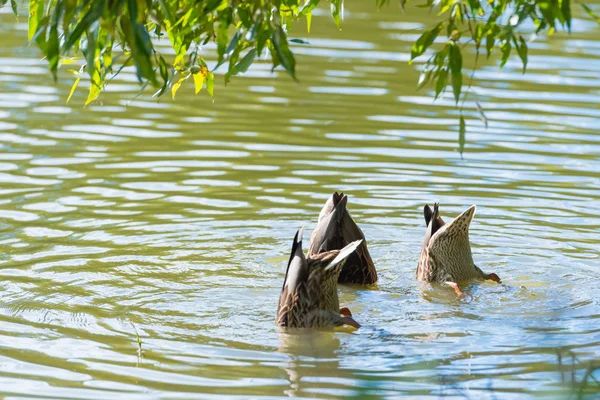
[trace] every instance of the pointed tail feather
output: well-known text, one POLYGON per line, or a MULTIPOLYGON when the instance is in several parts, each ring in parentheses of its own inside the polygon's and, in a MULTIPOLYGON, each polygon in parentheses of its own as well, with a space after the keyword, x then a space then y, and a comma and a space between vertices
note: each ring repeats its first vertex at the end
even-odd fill
POLYGON ((330 262, 325 268, 325 270, 329 270, 348 258, 358 247, 362 242, 362 240, 358 240, 349 244, 343 248, 335 258, 335 259, 330 262))

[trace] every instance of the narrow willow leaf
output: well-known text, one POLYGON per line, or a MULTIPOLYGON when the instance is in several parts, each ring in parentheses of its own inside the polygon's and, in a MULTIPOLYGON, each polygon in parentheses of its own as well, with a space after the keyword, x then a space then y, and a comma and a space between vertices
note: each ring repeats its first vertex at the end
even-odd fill
POLYGON ((458 103, 461 91, 462 85, 462 55, 460 49, 457 45, 450 46, 449 57, 449 67, 451 72, 452 78, 452 84, 454 96, 457 104, 458 103))
POLYGON ((221 22, 218 27, 216 34, 217 50, 219 63, 223 61, 225 56, 228 40, 228 27, 229 27, 228 23, 221 22))
POLYGON ((143 79, 149 80, 154 86, 158 86, 158 82, 156 79, 156 73, 153 67, 151 59, 152 51, 152 44, 148 33, 145 29, 144 26, 136 22, 132 23, 129 19, 123 18, 121 20, 121 27, 124 35, 125 41, 131 50, 131 55, 136 66, 136 71, 138 79, 141 83, 143 79))
POLYGON ((314 10, 318 4, 320 0, 308 0, 305 4, 300 11, 300 14, 306 16, 312 13, 313 9, 314 10))
MULTIPOLYGON (((522 61, 523 65, 523 74, 525 73, 528 60, 528 47, 525 41, 522 36, 519 36, 519 45, 515 46, 517 50, 518 54, 522 61)), ((516 39, 515 40, 515 44, 517 44, 516 39)))
POLYGON ((164 82, 168 81, 168 66, 166 62, 162 56, 159 56, 159 70, 161 77, 162 78, 164 82))
POLYGON ((15 0, 11 0, 11 7, 13 12, 15 16, 17 16, 19 15, 18 12, 17 4, 15 0))
POLYGON ((30 0, 29 5, 28 33, 28 40, 31 41, 38 29, 39 24, 43 18, 44 0, 30 0))
POLYGON ((176 93, 180 87, 183 82, 190 76, 188 75, 184 77, 183 77, 177 82, 173 85, 171 90, 172 92, 172 97, 174 101, 176 94, 176 93))
POLYGON ((99 65, 99 61, 100 60, 96 61, 97 46, 96 46, 98 34, 98 26, 96 26, 96 29, 86 32, 87 42, 87 46, 85 50, 85 55, 87 63, 87 71, 91 78, 95 77, 96 70, 99 65))
POLYGON ((52 74, 55 83, 57 80, 57 73, 59 61, 59 43, 57 25, 51 25, 50 32, 46 48, 46 56, 49 62, 50 70, 52 74))
POLYGON ((88 97, 85 103, 85 107, 97 98, 101 92, 101 88, 102 80, 99 69, 95 69, 93 74, 91 78, 90 87, 88 97))
POLYGON ((132 54, 136 64, 136 69, 138 77, 140 80, 144 78, 150 81, 154 86, 158 86, 158 83, 156 79, 156 73, 153 67, 151 59, 152 53, 152 44, 151 39, 147 31, 143 25, 136 23, 134 27, 134 30, 136 45, 135 51, 132 50, 132 54))
POLYGON ((589 16, 595 21, 600 24, 600 17, 591 10, 588 5, 582 4, 581 5, 589 16))
POLYGON ((240 62, 235 65, 235 69, 237 72, 241 72, 243 73, 247 71, 250 66, 253 62, 256 56, 256 51, 255 49, 251 49, 244 57, 240 62))
POLYGON ((169 73, 168 66, 166 62, 163 57, 159 55, 159 70, 162 81, 163 79, 163 84, 161 88, 155 94, 155 96, 162 96, 165 92, 167 88, 169 81, 169 73))
POLYGON ((420 76, 418 83, 418 89, 420 89, 428 83, 429 83, 433 74, 433 69, 431 69, 427 71, 423 71, 420 76))
POLYGON ((480 120, 484 123, 486 130, 488 127, 488 120, 478 100, 475 101, 480 118, 480 120))
POLYGON ((303 39, 297 38, 293 38, 288 40, 290 41, 289 42, 295 43, 299 44, 310 45, 310 42, 307 41, 303 39))
POLYGON ((225 51, 225 54, 228 54, 235 50, 238 46, 238 44, 242 35, 241 31, 237 31, 231 41, 227 47, 225 51))
POLYGON ((278 27, 273 33, 272 38, 272 43, 275 51, 277 55, 278 60, 283 66, 290 75, 296 80, 295 71, 295 59, 292 53, 289 48, 287 41, 286 35, 282 28, 278 27))
POLYGON ((81 79, 81 77, 78 77, 73 84, 67 99, 66 102, 66 104, 68 104, 74 93, 81 79))
POLYGON ((195 94, 198 94, 201 90, 204 84, 205 79, 206 75, 206 71, 201 70, 200 72, 193 74, 193 78, 195 86, 195 94))
POLYGON ((94 0, 90 9, 73 30, 65 42, 64 47, 64 51, 68 51, 75 43, 79 41, 83 33, 88 30, 89 27, 101 17, 104 6, 104 0, 94 0))
POLYGON ((416 58, 424 53, 432 44, 439 34, 444 24, 445 23, 441 22, 432 29, 428 31, 421 35, 413 45, 411 52, 410 62, 416 58))
POLYGON ((435 98, 436 100, 439 96, 441 92, 442 93, 446 87, 448 71, 446 68, 444 68, 440 70, 437 83, 436 85, 435 98))
POLYGON ((460 118, 459 129, 459 150, 462 159, 462 157, 464 150, 465 142, 466 126, 464 118, 462 114, 461 114, 460 118))
POLYGON ((341 22, 343 18, 343 0, 331 0, 331 13, 335 23, 339 30, 340 28, 341 30, 341 22))
POLYGON ((165 0, 158 0, 159 5, 160 4, 163 14, 170 24, 171 26, 175 24, 175 22, 168 4, 165 0))
POLYGON ((562 0, 561 3, 561 10, 564 20, 564 24, 566 25, 569 32, 571 31, 571 24, 572 20, 571 11, 571 7, 570 0, 562 0))
POLYGON ((214 101, 214 75, 212 72, 208 72, 206 79, 206 84, 207 90, 209 94, 213 99, 214 101))
POLYGON ((495 43, 495 35, 494 35, 491 33, 490 32, 487 36, 486 46, 487 56, 488 60, 493 50, 495 43))
POLYGON ((308 13, 307 15, 306 13, 307 30, 307 33, 310 33, 311 23, 312 17, 312 13, 308 13))
POLYGON ((508 40, 506 40, 500 47, 500 48, 502 52, 502 56, 500 66, 501 70, 506 63, 507 62, 510 55, 512 46, 508 40))

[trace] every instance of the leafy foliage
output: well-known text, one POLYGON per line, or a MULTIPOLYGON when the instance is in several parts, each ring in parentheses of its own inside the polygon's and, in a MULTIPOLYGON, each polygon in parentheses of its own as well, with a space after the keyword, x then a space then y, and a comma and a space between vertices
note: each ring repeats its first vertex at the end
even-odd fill
MULTIPOLYGON (((199 53, 201 46, 213 41, 217 44, 218 60, 216 68, 226 64, 225 82, 238 73, 245 72, 254 61, 266 52, 270 54, 274 69, 280 65, 295 79, 295 59, 289 47, 287 33, 292 22, 305 17, 310 25, 312 12, 320 0, 255 0, 251 1, 229 0, 29 0, 28 39, 36 42, 48 61, 53 76, 56 81, 59 63, 81 56, 86 61, 83 70, 79 72, 68 99, 70 99, 81 78, 81 72, 87 72, 91 81, 87 104, 96 99, 108 81, 126 66, 134 65, 140 83, 157 88, 156 96, 162 96, 170 90, 173 97, 183 82, 193 76, 196 94, 205 86, 209 94, 213 96, 214 76, 199 53), (160 44, 167 39, 176 55, 168 61, 159 53, 160 44)), ((342 0, 331 0, 333 20, 340 25, 343 7, 342 0)), ((16 0, 11 0, 13 11, 17 13, 16 0)), ((1 7, 9 0, 0 0, 1 7)))
MULTIPOLYGON (((485 1, 475 0, 425 0, 425 4, 417 5, 432 10, 438 9, 438 16, 445 18, 433 27, 425 31, 414 44, 411 53, 411 61, 429 51, 429 57, 425 62, 418 86, 433 85, 436 99, 446 90, 449 73, 452 79, 452 90, 457 105, 463 93, 463 53, 473 48, 475 55, 475 65, 472 70, 472 75, 476 70, 480 52, 485 52, 488 59, 496 48, 500 50, 500 68, 504 67, 514 49, 521 60, 525 74, 528 61, 528 46, 521 29, 524 24, 536 27, 529 40, 544 32, 551 36, 558 27, 570 31, 572 22, 571 0, 489 0, 485 1), (430 48, 443 37, 444 42, 434 51, 430 48)), ((465 124, 461 109, 461 114, 459 122, 459 146, 462 155, 465 138, 465 124)), ((598 18, 588 6, 582 5, 586 12, 594 19, 599 22, 598 18)), ((478 111, 487 128, 487 121, 477 101, 478 111)), ((391 0, 377 0, 377 6, 388 4, 391 0)), ((402 8, 406 4, 406 0, 400 0, 402 8)), ((467 96, 468 92, 462 96, 463 103, 467 96)))
MULTIPOLYGON (((293 22, 305 18, 309 33, 313 11, 321 0, 29 0, 28 39, 37 44, 48 61, 50 71, 56 81, 59 63, 69 63, 73 57, 84 58, 85 64, 77 75, 67 101, 71 98, 85 71, 91 82, 86 105, 95 100, 110 79, 126 66, 134 65, 140 84, 157 88, 155 96, 161 96, 170 91, 173 98, 183 83, 191 77, 197 94, 205 86, 209 95, 214 96, 214 69, 226 65, 225 84, 234 76, 246 71, 254 61, 269 53, 273 69, 281 66, 296 80, 296 61, 289 45, 288 33, 293 22), (212 72, 199 54, 200 47, 210 42, 216 43, 218 61, 212 72), (164 58, 159 49, 167 40, 176 56, 164 58)), ((432 85, 436 99, 444 93, 450 82, 456 104, 468 95, 463 88, 463 54, 475 53, 475 72, 480 51, 489 57, 497 48, 500 52, 500 68, 505 65, 514 49, 526 70, 528 59, 528 44, 520 29, 525 23, 536 27, 531 39, 544 31, 551 35, 558 27, 570 31, 572 22, 571 0, 424 0, 418 7, 436 10, 442 20, 424 32, 412 46, 411 62, 418 57, 427 56, 418 85, 432 85)), ((340 28, 343 18, 344 0, 323 0, 329 2, 333 21, 340 28)), ((391 0, 375 0, 378 9, 391 4, 391 0)), ((583 5, 584 11, 596 21, 600 20, 589 7, 583 5)), ((464 146, 464 121, 461 113, 460 127, 462 142, 464 146)), ((13 13, 17 13, 16 0, 10 0, 13 13)), ((399 0, 403 10, 409 0, 399 0)), ((5 5, 9 0, 0 0, 0 6, 5 5)))

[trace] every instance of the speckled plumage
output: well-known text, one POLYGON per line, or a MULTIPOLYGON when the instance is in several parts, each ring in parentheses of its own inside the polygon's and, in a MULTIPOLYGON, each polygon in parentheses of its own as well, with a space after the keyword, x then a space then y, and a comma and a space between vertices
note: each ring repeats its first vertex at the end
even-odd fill
POLYGON ((370 256, 364 234, 355 222, 346 207, 348 197, 342 193, 334 192, 324 206, 320 213, 317 225, 311 237, 309 248, 309 256, 332 250, 339 250, 353 241, 362 240, 357 250, 350 255, 344 265, 338 279, 338 283, 373 284, 378 280, 376 269, 370 256))
POLYGON ((359 247, 360 241, 353 242, 340 250, 335 250, 305 257, 302 251, 302 228, 296 235, 278 305, 277 322, 278 326, 293 328, 321 328, 339 326, 346 324, 360 326, 350 317, 340 315, 339 300, 337 290, 337 279, 346 259, 359 247))
POLYGON ((474 279, 491 279, 500 282, 496 274, 486 274, 474 264, 469 241, 469 227, 475 213, 476 205, 472 206, 449 223, 445 223, 439 215, 438 205, 436 202, 433 213, 427 204, 424 208, 424 214, 427 226, 427 231, 422 248, 417 271, 417 279, 422 281, 444 283, 459 283, 474 279))

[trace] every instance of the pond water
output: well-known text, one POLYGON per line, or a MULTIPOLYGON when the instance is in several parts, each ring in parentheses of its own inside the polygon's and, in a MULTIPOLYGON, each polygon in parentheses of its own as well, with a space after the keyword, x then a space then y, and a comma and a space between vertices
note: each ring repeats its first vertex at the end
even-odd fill
MULTIPOLYGON (((280 70, 271 73, 267 64, 259 64, 224 88, 219 77, 214 104, 205 92, 195 97, 191 85, 181 87, 176 101, 141 95, 132 70, 114 79, 98 102, 85 108, 85 85, 65 104, 74 77, 64 69, 56 86, 35 48, 26 46, 26 20, 4 8, 0 14, 0 395, 6 398, 109 399, 270 397, 441 398, 505 399, 564 398, 574 393, 588 399, 600 399, 600 371, 586 381, 584 374, 600 362, 600 133, 600 28, 576 9, 573 32, 532 42, 527 73, 523 76, 519 59, 512 59, 500 72, 492 59, 474 76, 474 95, 464 104, 468 130, 464 160, 458 154, 458 113, 449 95, 434 103, 428 90, 416 91, 419 64, 407 65, 411 44, 435 18, 416 8, 403 15, 395 5, 377 13, 372 2, 347 2, 343 30, 339 33, 325 12, 315 16, 310 36, 301 25, 295 31, 309 40, 310 46, 297 46, 299 85, 280 70), (335 189, 349 194, 349 209, 365 233, 380 279, 375 287, 340 286, 341 301, 364 327, 357 331, 281 333, 273 322, 293 236, 301 225, 312 231, 322 205, 335 189), (466 296, 458 300, 450 289, 425 287, 414 279, 424 232, 422 205, 439 200, 443 216, 450 219, 474 203, 479 207, 470 232, 475 262, 485 270, 498 273, 506 286, 484 283, 466 287, 466 296), (479 119, 473 99, 477 98, 490 121, 487 130, 479 119)), ((204 55, 214 61, 210 47, 204 55)))

